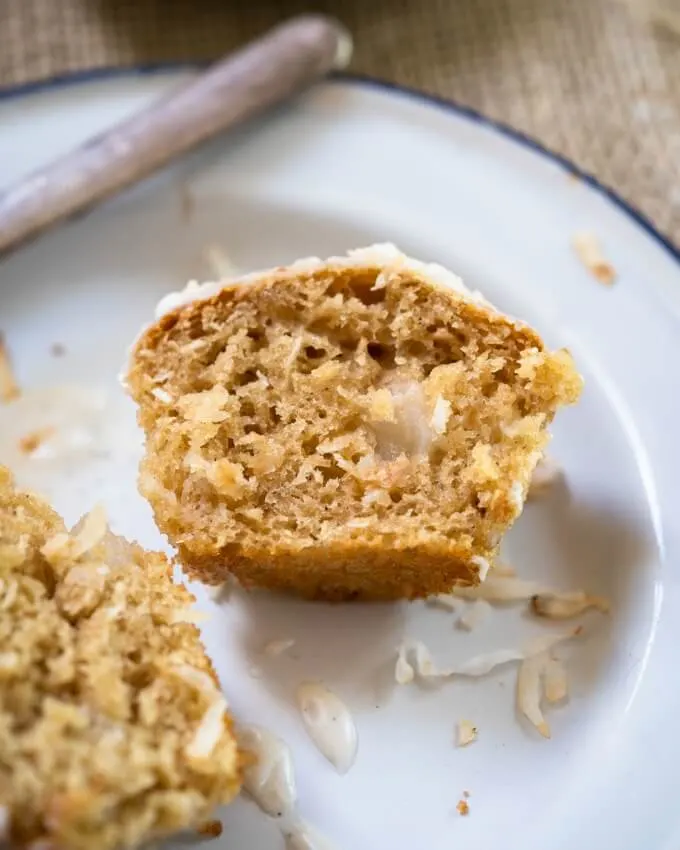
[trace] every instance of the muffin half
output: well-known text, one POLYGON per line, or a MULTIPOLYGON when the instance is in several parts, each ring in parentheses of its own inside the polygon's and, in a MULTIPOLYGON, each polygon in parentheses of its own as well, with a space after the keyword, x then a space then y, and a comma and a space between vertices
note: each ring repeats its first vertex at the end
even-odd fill
POLYGON ((141 467, 140 488, 153 507, 158 526, 175 546, 189 575, 217 584, 232 573, 243 584, 328 599, 387 599, 420 597, 449 590, 455 582, 475 583, 483 577, 503 535, 521 512, 532 472, 549 438, 547 428, 559 406, 577 401, 582 382, 567 351, 549 352, 533 329, 502 314, 441 267, 410 260, 391 246, 375 246, 325 261, 313 259, 239 279, 192 288, 165 303, 167 311, 142 334, 133 351, 127 381, 146 435, 146 454, 141 467))

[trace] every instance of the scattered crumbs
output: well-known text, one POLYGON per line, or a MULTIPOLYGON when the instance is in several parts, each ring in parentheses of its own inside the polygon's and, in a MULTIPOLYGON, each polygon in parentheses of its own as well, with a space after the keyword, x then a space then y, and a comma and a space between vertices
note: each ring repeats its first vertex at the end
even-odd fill
POLYGON ((460 816, 468 816, 470 812, 469 805, 465 799, 461 799, 457 804, 456 808, 460 816))
POLYGON ((51 345, 50 349, 50 353, 55 357, 63 357, 66 353, 66 349, 64 345, 60 343, 56 342, 51 345))
POLYGON ((596 280, 605 285, 611 285, 616 281, 617 275, 615 268, 605 258, 597 238, 592 232, 579 232, 572 237, 572 246, 579 259, 596 280))
POLYGON ((18 398, 22 394, 14 374, 11 361, 4 337, 0 331, 0 401, 8 403, 18 398))
POLYGON ((18 446, 19 450, 22 454, 31 455, 45 442, 55 434, 55 428, 47 427, 29 433, 23 436, 19 441, 18 446))
POLYGON ((201 835, 210 838, 216 838, 222 835, 223 830, 222 823, 218 820, 210 820, 198 826, 196 831, 201 835))
POLYGON ((457 745, 461 747, 469 745, 477 739, 478 729, 471 721, 463 719, 458 722, 457 731, 457 745))

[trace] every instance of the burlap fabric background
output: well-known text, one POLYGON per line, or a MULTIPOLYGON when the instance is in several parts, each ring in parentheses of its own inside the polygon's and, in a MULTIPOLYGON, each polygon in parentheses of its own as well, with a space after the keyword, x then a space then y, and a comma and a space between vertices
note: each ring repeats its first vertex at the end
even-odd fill
MULTIPOLYGON (((636 17, 624 0, 329 0, 310 5, 297 0, 0 0, 0 86, 5 87, 89 68, 213 58, 290 14, 311 9, 331 12, 345 22, 355 34, 357 47, 352 69, 447 96, 520 129, 595 174, 651 218, 660 230, 680 245, 680 37, 636 17)), ((641 6, 654 0, 633 0, 641 6)))

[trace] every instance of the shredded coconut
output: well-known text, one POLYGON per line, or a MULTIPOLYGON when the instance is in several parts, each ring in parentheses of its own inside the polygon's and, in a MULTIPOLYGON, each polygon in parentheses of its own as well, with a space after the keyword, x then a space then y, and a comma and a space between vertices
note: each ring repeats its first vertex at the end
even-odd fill
POLYGON ((539 653, 523 660, 519 668, 517 682, 517 703, 519 709, 536 728, 543 737, 550 738, 550 728, 543 715, 540 704, 542 692, 541 687, 541 677, 548 660, 546 653, 539 653))
POLYGON ((580 615, 590 608, 594 608, 603 613, 609 613, 609 601, 599 596, 590 596, 582 591, 568 592, 544 591, 531 597, 530 602, 531 610, 539 616, 551 619, 569 619, 580 615))
POLYGON ((568 695, 568 683, 566 670, 562 662, 554 658, 550 658, 545 665, 543 685, 546 699, 549 703, 555 703, 563 701, 568 695))
POLYGON ((509 602, 529 600, 544 590, 543 586, 536 582, 516 578, 512 576, 498 575, 491 573, 484 582, 477 586, 472 587, 462 586, 453 587, 452 593, 461 598, 470 600, 481 599, 491 602, 509 602))

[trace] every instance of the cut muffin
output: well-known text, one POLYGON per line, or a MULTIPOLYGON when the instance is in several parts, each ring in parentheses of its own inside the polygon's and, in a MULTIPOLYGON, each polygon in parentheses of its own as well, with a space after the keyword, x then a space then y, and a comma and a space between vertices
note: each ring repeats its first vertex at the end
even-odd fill
POLYGON ((223 697, 195 626, 188 622, 193 596, 172 581, 171 567, 163 554, 147 552, 108 531, 102 510, 96 508, 69 534, 59 516, 39 498, 15 490, 9 472, 0 467, 0 772, 0 819, 6 844, 38 850, 105 850, 129 847, 201 823, 217 805, 229 802, 239 789, 239 757, 223 697))
POLYGON ((140 488, 152 505, 158 525, 176 547, 188 574, 214 584, 233 574, 244 585, 294 592, 310 598, 415 598, 449 590, 455 582, 475 583, 483 577, 505 531, 521 512, 532 472, 548 441, 547 427, 559 406, 577 401, 582 382, 567 351, 547 352, 536 331, 502 314, 441 267, 412 261, 390 246, 375 246, 324 262, 314 259, 239 279, 191 288, 160 305, 164 314, 142 334, 133 351, 127 381, 146 434, 146 453, 141 467, 140 488))

